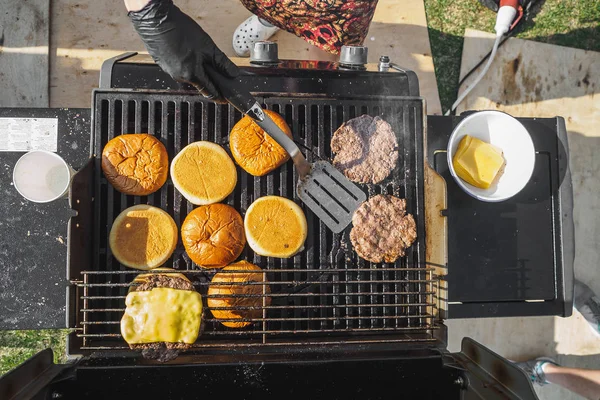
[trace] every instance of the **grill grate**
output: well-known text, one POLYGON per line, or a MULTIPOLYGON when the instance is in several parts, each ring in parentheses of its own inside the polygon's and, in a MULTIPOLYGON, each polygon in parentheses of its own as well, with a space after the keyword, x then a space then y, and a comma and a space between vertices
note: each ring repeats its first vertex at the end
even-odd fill
MULTIPOLYGON (((255 255, 247 245, 241 257, 263 268, 264 281, 253 284, 270 286, 271 305, 262 304, 262 318, 246 319, 254 323, 245 329, 226 329, 205 308, 202 334, 194 347, 255 346, 301 343, 335 343, 342 341, 378 342, 433 341, 437 318, 437 283, 433 269, 425 266, 425 234, 423 192, 423 105, 420 99, 404 98, 331 100, 272 96, 260 98, 264 107, 280 113, 291 127, 296 141, 310 161, 330 158, 330 135, 344 121, 363 114, 378 115, 391 124, 398 137, 400 155, 398 168, 380 185, 365 185, 369 197, 381 193, 406 198, 408 210, 415 216, 419 237, 405 257, 392 264, 371 264, 356 256, 349 241, 349 229, 335 236, 307 208, 308 236, 304 250, 291 259, 280 259, 255 255)), ((93 266, 81 268, 82 280, 78 283, 80 296, 77 306, 78 336, 81 350, 128 349, 119 332, 119 322, 125 307, 124 300, 132 280, 140 272, 121 266, 111 254, 108 238, 112 222, 121 211, 135 204, 150 204, 166 210, 179 226, 194 206, 178 193, 169 179, 160 191, 148 196, 127 196, 114 190, 102 175, 99 155, 107 141, 120 134, 147 132, 159 138, 167 148, 170 159, 189 143, 200 140, 210 140, 228 148, 228 133, 242 115, 230 106, 206 102, 197 96, 175 94, 108 91, 95 91, 92 147, 95 157, 94 188, 95 192, 93 266)), ((243 214, 254 199, 266 195, 279 195, 299 201, 295 192, 296 172, 289 162, 265 177, 253 177, 238 168, 238 182, 234 192, 225 201, 243 214)), ((187 256, 180 242, 175 252, 166 265, 185 272, 205 299, 211 278, 217 270, 200 270, 187 256)))

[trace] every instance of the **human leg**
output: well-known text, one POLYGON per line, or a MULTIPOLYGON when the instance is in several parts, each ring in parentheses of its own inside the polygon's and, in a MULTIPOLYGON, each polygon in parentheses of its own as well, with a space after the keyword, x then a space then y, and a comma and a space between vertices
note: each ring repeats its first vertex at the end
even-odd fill
POLYGON ((317 2, 309 2, 305 0, 240 0, 243 5, 251 12, 278 27, 299 36, 311 44, 329 53, 338 54, 343 45, 358 45, 363 43, 369 28, 370 23, 373 17, 378 0, 332 0, 317 2))
POLYGON ((594 370, 564 367, 557 364, 553 359, 545 357, 541 357, 536 359, 524 362, 516 363, 530 378, 533 383, 542 386, 550 383, 559 385, 586 398, 596 400, 600 399, 600 370, 594 370))
POLYGON ((542 367, 544 371, 546 380, 551 383, 559 385, 588 399, 592 399, 596 400, 600 399, 600 370, 594 370, 575 368, 563 367, 549 363, 545 363, 542 367))
POLYGON ((587 285, 575 279, 574 290, 574 306, 577 311, 579 311, 588 323, 590 327, 596 335, 600 336, 600 299, 587 285))

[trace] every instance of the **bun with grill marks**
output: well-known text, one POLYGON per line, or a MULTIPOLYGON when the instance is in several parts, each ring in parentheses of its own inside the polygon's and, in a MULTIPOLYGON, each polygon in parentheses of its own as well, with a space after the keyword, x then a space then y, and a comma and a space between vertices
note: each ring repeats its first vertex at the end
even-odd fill
POLYGON ((207 304, 215 318, 219 320, 225 326, 231 328, 242 328, 250 325, 254 322, 247 319, 256 319, 263 316, 263 306, 270 305, 271 300, 268 296, 270 289, 268 284, 259 284, 266 281, 266 276, 259 267, 246 261, 239 261, 224 268, 214 276, 209 287, 207 304))

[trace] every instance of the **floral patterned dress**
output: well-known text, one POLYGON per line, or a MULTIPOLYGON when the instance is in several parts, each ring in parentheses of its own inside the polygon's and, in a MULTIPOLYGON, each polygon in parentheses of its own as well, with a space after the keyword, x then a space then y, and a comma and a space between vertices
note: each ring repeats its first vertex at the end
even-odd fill
POLYGON ((282 29, 295 34, 310 43, 326 51, 337 54, 340 50, 342 45, 361 45, 365 38, 377 4, 378 0, 240 0, 245 7, 257 16, 282 29))

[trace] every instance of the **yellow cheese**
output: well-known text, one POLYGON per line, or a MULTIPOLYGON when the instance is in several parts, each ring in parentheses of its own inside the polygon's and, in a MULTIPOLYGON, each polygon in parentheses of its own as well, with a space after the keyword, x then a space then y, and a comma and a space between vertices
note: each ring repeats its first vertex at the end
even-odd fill
POLYGON ((464 154, 465 150, 469 147, 471 143, 473 138, 469 135, 465 135, 460 141, 454 157, 454 159, 459 159, 464 154))
POLYGON ((468 183, 476 187, 484 189, 489 188, 496 178, 505 162, 501 150, 497 147, 473 137, 466 135, 461 139, 453 159, 453 166, 457 175, 468 183))
POLYGON ((182 343, 193 344, 198 337, 202 313, 202 302, 200 294, 194 291, 165 288, 154 288, 150 291, 130 292, 126 298, 126 309, 121 321, 121 333, 124 339, 130 344, 152 343, 159 342, 182 343))

